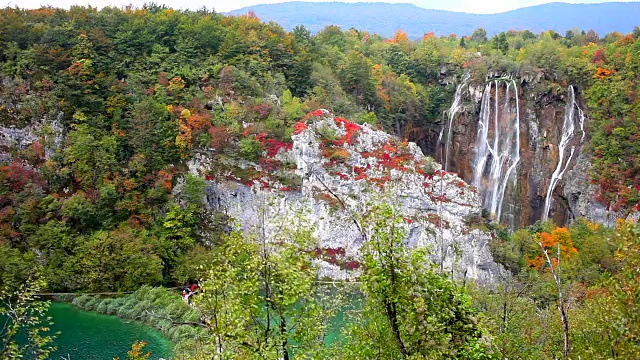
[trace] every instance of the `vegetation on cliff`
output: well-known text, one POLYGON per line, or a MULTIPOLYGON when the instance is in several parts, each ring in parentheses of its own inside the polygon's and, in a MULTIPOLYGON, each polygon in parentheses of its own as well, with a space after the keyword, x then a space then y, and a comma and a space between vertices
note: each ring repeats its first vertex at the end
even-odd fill
MULTIPOLYGON (((175 284, 206 277, 209 270, 220 272, 205 282, 214 301, 216 294, 241 291, 228 308, 201 306, 210 316, 224 312, 232 322, 215 329, 207 324, 213 347, 262 351, 265 357, 308 342, 310 351, 329 351, 318 346, 313 320, 321 308, 310 295, 315 294, 307 253, 295 253, 285 246, 267 260, 254 243, 235 233, 232 219, 209 211, 203 202, 205 180, 188 174, 187 162, 198 154, 207 154, 217 164, 207 180, 232 180, 250 185, 261 184, 264 176, 278 177, 279 191, 296 190, 299 180, 285 175, 290 164, 273 157, 291 146, 291 136, 305 128, 304 115, 321 107, 354 120, 341 122, 346 135, 324 134, 325 157, 339 161, 359 124, 368 123, 422 144, 450 102, 456 83, 467 71, 477 83, 493 72, 541 76, 540 93, 562 96, 568 84, 577 86, 588 111, 590 145, 594 152, 592 181, 599 186, 601 203, 624 212, 640 207, 640 145, 638 141, 638 80, 640 32, 624 35, 613 32, 601 38, 594 32, 568 31, 564 34, 508 31, 489 39, 481 28, 468 37, 426 35, 413 42, 400 30, 391 40, 354 29, 344 31, 332 25, 313 36, 301 26, 288 33, 275 23, 263 23, 253 15, 227 17, 208 11, 178 11, 150 5, 141 9, 87 8, 23 10, 11 7, 0 10, 0 245, 0 287, 5 295, 29 280, 30 269, 38 269, 40 289, 72 291, 127 291, 145 285, 175 284), (294 319, 309 332, 295 333, 254 319, 271 313, 276 324, 288 327, 294 319), (266 263, 272 276, 268 289, 260 268, 266 263), (259 308, 249 315, 238 310, 246 302, 259 308), (296 269, 283 267, 277 257, 286 255, 296 269), (250 337, 268 327, 266 339, 250 337), (230 324, 255 332, 238 334, 230 324), (225 262, 224 251, 235 254, 232 263, 225 262)), ((398 252, 398 236, 373 219, 389 252, 364 259, 367 302, 347 334, 355 347, 342 348, 343 356, 364 357, 375 345, 385 344, 385 357, 421 358, 439 356, 466 358, 500 353, 507 357, 554 358, 564 355, 563 333, 573 339, 571 352, 586 358, 604 353, 623 358, 637 358, 637 270, 638 224, 621 222, 616 232, 580 222, 565 230, 545 223, 507 236, 496 229, 495 256, 523 281, 475 294, 476 305, 485 315, 478 322, 464 290, 430 269, 418 268, 413 254, 398 252), (568 311, 571 327, 563 329, 555 305, 568 311), (482 329, 494 337, 491 346, 482 329), (419 334, 442 334, 427 339, 419 334)), ((400 140, 380 159, 389 170, 405 167, 400 140)), ((495 226, 476 218, 479 227, 495 226)), ((388 213, 389 224, 399 219, 388 213)), ((321 249, 321 256, 334 256, 321 249)))

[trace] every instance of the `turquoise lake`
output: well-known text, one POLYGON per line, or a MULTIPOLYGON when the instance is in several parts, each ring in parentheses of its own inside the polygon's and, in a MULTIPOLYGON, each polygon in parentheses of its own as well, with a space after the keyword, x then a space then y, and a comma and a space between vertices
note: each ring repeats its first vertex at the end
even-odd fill
POLYGON ((117 356, 122 360, 127 359, 127 351, 131 349, 131 344, 137 340, 147 341, 146 352, 152 352, 150 359, 170 359, 172 356, 171 349, 173 345, 158 332, 140 323, 126 321, 114 316, 107 315, 84 311, 77 308, 70 304, 58 302, 52 302, 49 309, 49 314, 53 319, 52 331, 60 333, 54 341, 57 350, 50 359, 110 360, 117 356))

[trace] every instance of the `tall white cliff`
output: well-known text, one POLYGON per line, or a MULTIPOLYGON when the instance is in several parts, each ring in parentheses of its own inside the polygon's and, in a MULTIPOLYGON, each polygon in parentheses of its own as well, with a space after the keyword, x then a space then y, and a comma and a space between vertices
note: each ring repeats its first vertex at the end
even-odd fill
MULTIPOLYGON (((328 259, 320 257, 322 275, 332 278, 349 278, 357 274, 358 250, 364 239, 356 221, 378 202, 390 203, 405 220, 403 226, 407 233, 406 246, 426 246, 432 255, 424 261, 431 261, 445 272, 455 277, 491 283, 504 275, 504 270, 494 262, 489 250, 490 235, 482 231, 480 198, 473 187, 468 185, 455 174, 442 171, 440 165, 424 155, 417 145, 401 141, 368 125, 357 125, 325 113, 307 121, 293 137, 293 144, 289 151, 284 147, 273 156, 274 160, 295 165, 295 169, 285 171, 301 180, 299 188, 283 187, 274 176, 266 176, 249 187, 235 181, 207 181, 207 202, 209 207, 227 213, 247 230, 261 222, 266 233, 277 231, 278 219, 292 219, 304 217, 304 223, 314 229, 320 253, 327 249, 339 256, 328 259)), ((202 154, 189 163, 192 172, 202 175, 211 172, 213 160, 202 154)), ((258 164, 243 164, 254 168, 261 170, 258 164)))

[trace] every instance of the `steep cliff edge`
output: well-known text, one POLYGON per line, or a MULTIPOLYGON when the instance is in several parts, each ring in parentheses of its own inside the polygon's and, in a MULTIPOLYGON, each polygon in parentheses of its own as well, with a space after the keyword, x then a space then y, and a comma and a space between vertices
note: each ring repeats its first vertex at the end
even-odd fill
POLYGON ((484 282, 494 282, 503 272, 491 257, 488 245, 490 238, 485 232, 478 195, 474 189, 453 173, 443 171, 440 165, 424 155, 416 144, 401 141, 368 125, 358 125, 332 115, 325 111, 316 111, 304 122, 297 123, 292 144, 280 143, 265 138, 264 134, 250 135, 263 145, 264 150, 260 158, 238 164, 244 174, 251 173, 252 178, 240 178, 231 171, 222 172, 214 156, 203 154, 195 157, 189 164, 190 171, 207 177, 207 203, 209 207, 226 213, 248 229, 259 225, 267 233, 277 231, 275 219, 305 219, 305 223, 312 224, 320 246, 315 250, 322 267, 323 275, 332 278, 348 278, 358 269, 358 250, 368 229, 359 229, 358 220, 377 203, 388 202, 406 219, 402 225, 408 234, 407 246, 428 246, 432 262, 443 271, 456 277, 484 282))
MULTIPOLYGON (((436 147, 427 148, 427 152, 441 160, 447 170, 458 173, 463 179, 477 186, 482 197, 484 207, 492 213, 494 217, 512 229, 532 224, 539 220, 552 219, 561 226, 578 217, 585 217, 601 223, 611 223, 617 217, 595 201, 596 187, 592 185, 588 177, 590 162, 587 127, 588 116, 584 112, 579 89, 571 85, 561 86, 546 74, 541 71, 516 75, 490 74, 485 82, 466 77, 459 85, 450 110, 440 127, 439 140, 436 147)), ((435 136, 432 130, 432 143, 435 136)))

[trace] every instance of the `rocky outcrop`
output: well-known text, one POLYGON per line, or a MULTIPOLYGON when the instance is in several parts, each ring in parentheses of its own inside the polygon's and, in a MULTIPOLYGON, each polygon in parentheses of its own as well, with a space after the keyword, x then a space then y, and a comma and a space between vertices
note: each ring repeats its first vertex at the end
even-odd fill
MULTIPOLYGON (((369 229, 360 226, 362 217, 374 206, 382 202, 389 203, 404 220, 401 225, 407 234, 407 247, 426 246, 430 252, 430 260, 455 277, 475 280, 481 282, 492 282, 505 273, 493 260, 488 247, 490 238, 482 229, 484 225, 478 195, 474 189, 453 173, 443 171, 440 165, 424 155, 416 144, 401 141, 368 125, 357 125, 319 110, 306 121, 297 124, 293 144, 278 146, 277 152, 267 145, 263 156, 272 158, 267 162, 243 163, 243 167, 251 167, 263 175, 250 181, 231 181, 214 174, 216 163, 206 155, 197 156, 189 164, 192 172, 207 176, 206 201, 210 208, 227 213, 247 230, 260 226, 266 233, 275 232, 282 222, 299 222, 312 228, 319 243, 316 252, 324 276, 335 278, 346 278, 358 273, 359 261, 358 251, 369 229), (264 172, 264 163, 289 164, 268 172, 264 172), (282 180, 286 175, 299 181, 285 185, 282 180)), ((266 145, 269 140, 261 138, 266 145)))
POLYGON ((0 126, 0 161, 9 162, 12 160, 12 153, 17 150, 24 150, 40 140, 44 140, 43 149, 45 158, 49 159, 57 149, 61 149, 63 144, 63 128, 61 122, 63 114, 61 111, 54 120, 46 117, 42 119, 33 121, 30 125, 21 128, 14 126, 0 126))

